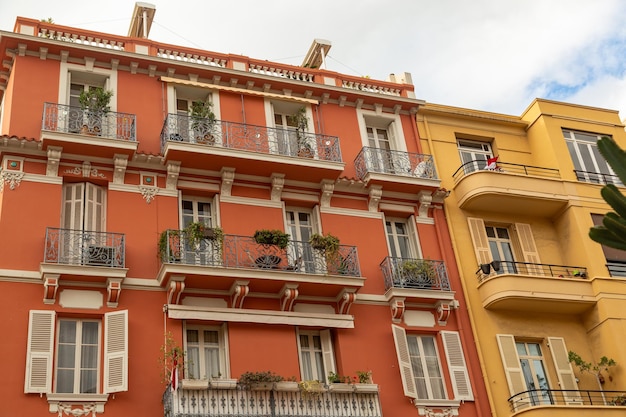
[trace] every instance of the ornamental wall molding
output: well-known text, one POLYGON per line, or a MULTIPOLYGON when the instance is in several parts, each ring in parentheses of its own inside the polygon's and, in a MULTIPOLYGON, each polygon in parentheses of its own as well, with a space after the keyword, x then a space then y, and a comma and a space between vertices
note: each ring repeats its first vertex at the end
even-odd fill
POLYGON ((24 172, 2 170, 0 173, 0 180, 1 178, 0 187, 0 192, 4 191, 5 183, 9 185, 10 190, 14 190, 20 183, 24 176, 24 172))

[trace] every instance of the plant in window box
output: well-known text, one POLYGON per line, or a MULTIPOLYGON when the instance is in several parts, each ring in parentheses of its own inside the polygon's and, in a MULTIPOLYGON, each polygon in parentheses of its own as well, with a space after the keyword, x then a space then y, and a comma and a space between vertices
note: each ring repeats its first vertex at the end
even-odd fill
POLYGON ((368 371, 356 371, 358 382, 354 387, 356 392, 378 392, 378 385, 373 383, 372 378, 372 370, 368 371))
POLYGON ((276 391, 288 391, 292 392, 297 391, 299 390, 299 386, 297 380, 295 376, 292 376, 284 380, 276 382, 274 387, 276 391))
POLYGON ((100 133, 103 122, 103 118, 110 109, 109 104, 114 92, 100 87, 84 89, 79 96, 79 102, 85 118, 84 123, 81 129, 81 134, 91 134, 96 135, 100 133))
POLYGON ((208 101, 197 100, 192 102, 192 104, 189 110, 192 123, 192 128, 194 132, 195 139, 197 143, 203 143, 214 144, 215 142, 214 127, 216 121, 216 117, 212 110, 212 103, 208 101))
POLYGON ((253 237, 257 244, 274 245, 282 249, 286 249, 290 240, 290 236, 282 231, 275 229, 273 230, 265 229, 256 230, 253 237))
POLYGON ((298 383, 298 387, 303 397, 307 400, 314 400, 318 398, 325 390, 324 384, 317 380, 304 380, 298 383))
POLYGON ((271 390, 274 386, 274 384, 283 380, 283 377, 274 373, 270 371, 261 371, 251 372, 249 371, 244 373, 240 376, 238 380, 238 384, 242 389, 251 390, 271 390))
POLYGON ((401 281, 406 284, 414 283, 415 284, 433 284, 436 280, 437 273, 436 272, 434 263, 432 261, 423 259, 415 260, 406 260, 402 262, 399 269, 401 281))
POLYGON ((347 266, 345 263, 345 259, 339 254, 340 242, 339 238, 331 234, 322 235, 320 234, 312 234, 309 240, 309 244, 325 258, 327 270, 332 273, 337 273, 341 275, 346 272, 347 266))
POLYGON ((351 378, 348 376, 343 376, 337 373, 331 371, 328 375, 328 380, 329 384, 328 389, 331 391, 346 392, 353 391, 354 389, 351 378))

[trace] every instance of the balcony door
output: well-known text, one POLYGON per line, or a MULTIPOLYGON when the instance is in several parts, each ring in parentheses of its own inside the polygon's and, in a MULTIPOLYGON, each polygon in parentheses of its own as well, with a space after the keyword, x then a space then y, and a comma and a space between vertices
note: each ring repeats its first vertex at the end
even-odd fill
POLYGON ((63 185, 62 231, 60 235, 59 250, 59 259, 71 264, 82 264, 89 261, 89 251, 96 251, 106 245, 105 222, 105 201, 106 193, 104 188, 91 183, 72 183, 63 185))
POLYGON ((484 169, 487 164, 487 159, 492 156, 492 151, 490 143, 484 142, 459 139, 457 144, 461 161, 465 174, 484 169))
POLYGON ((368 140, 368 145, 371 149, 373 153, 369 162, 371 165, 370 169, 375 172, 386 173, 394 173, 394 166, 391 155, 391 145, 388 128, 368 126, 366 128, 368 140))
MULTIPOLYGON (((218 258, 219 254, 218 245, 214 242, 207 239, 202 239, 197 242, 190 243, 188 239, 184 237, 182 250, 184 251, 183 259, 186 264, 207 265, 212 265, 219 260, 218 258)), ((185 229, 191 222, 202 223, 208 228, 214 227, 212 202, 199 199, 190 198, 181 200, 181 218, 182 228, 185 229)))
POLYGON ((395 258, 409 259, 414 257, 413 251, 411 249, 411 244, 408 226, 406 220, 387 220, 385 223, 388 242, 391 256, 395 258))
POLYGON ((294 208, 285 210, 287 233, 290 235, 291 243, 288 248, 290 261, 298 271, 305 271, 308 273, 315 273, 317 261, 316 263, 316 255, 308 242, 311 236, 315 231, 312 211, 299 208, 294 208))

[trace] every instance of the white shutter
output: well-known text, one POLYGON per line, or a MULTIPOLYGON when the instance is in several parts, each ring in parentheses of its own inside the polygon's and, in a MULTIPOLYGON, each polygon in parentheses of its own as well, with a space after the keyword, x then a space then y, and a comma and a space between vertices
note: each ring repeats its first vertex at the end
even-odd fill
POLYGON ((321 220, 321 216, 320 209, 319 205, 315 205, 312 211, 311 222, 312 220, 312 229, 313 233, 317 233, 322 234, 321 220))
POLYGON ((420 246, 419 236, 416 224, 416 220, 415 215, 411 215, 406 223, 407 225, 407 229, 411 248, 410 249, 411 255, 419 259, 423 257, 421 250, 421 244, 420 246))
POLYGON ((487 264, 491 262, 492 258, 489 246, 488 238, 486 233, 484 221, 479 218, 467 217, 469 228, 478 264, 487 264))
MULTIPOLYGON (((515 226, 525 262, 533 264, 539 264, 541 263, 538 251, 536 247, 534 238, 530 224, 515 223, 515 226)), ((541 266, 528 265, 528 273, 534 275, 544 275, 541 266)))
POLYGON ((85 211, 84 230, 100 232, 105 230, 104 225, 105 192, 103 188, 90 183, 86 183, 84 198, 85 211))
POLYGON ((496 336, 509 388, 511 396, 526 391, 527 389, 522 370, 520 360, 516 348, 515 340, 513 335, 497 334, 496 336))
POLYGON ((320 336, 322 349, 322 353, 324 368, 326 375, 322 376, 325 381, 327 376, 331 372, 336 372, 335 362, 331 335, 330 330, 326 329, 320 331, 320 336))
POLYGON ((398 361, 404 393, 408 397, 417 399, 417 389, 415 384, 415 380, 410 359, 408 344, 404 328, 392 324, 392 331, 394 339, 398 361))
POLYGON ((213 218, 212 227, 219 227, 221 224, 221 219, 219 194, 216 194, 213 199, 211 204, 212 216, 213 218))
POLYGON ((105 393, 111 393, 124 391, 128 391, 128 310, 123 310, 105 314, 105 334, 104 353, 105 357, 104 366, 104 375, 105 393))
POLYGON ((83 230, 84 205, 83 204, 84 189, 85 183, 75 183, 73 184, 65 184, 63 187, 64 198, 63 196, 63 228, 74 230, 83 230))
POLYGON ((29 321, 27 351, 26 358, 26 373, 24 389, 24 393, 50 393, 52 390, 52 371, 54 344, 54 337, 55 319, 56 315, 54 311, 45 311, 31 310, 29 314, 29 321))
POLYGON ((455 331, 441 331, 447 362, 452 382, 454 394, 456 400, 472 400, 474 399, 469 376, 463 352, 459 333, 455 331))
MULTIPOLYGON (((568 352, 563 338, 559 337, 548 337, 548 342, 552 357, 558 377, 560 388, 562 390, 578 391, 578 387, 575 376, 568 357, 568 352)), ((577 392, 564 392, 565 401, 578 403, 579 396, 577 392)))

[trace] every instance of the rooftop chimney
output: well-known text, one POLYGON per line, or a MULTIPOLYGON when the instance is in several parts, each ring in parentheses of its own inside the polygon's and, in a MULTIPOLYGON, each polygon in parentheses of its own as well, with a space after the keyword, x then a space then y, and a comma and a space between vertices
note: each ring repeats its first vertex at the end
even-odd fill
POLYGON ((156 11, 156 6, 148 3, 136 2, 134 8, 133 15, 130 24, 128 35, 129 37, 148 38, 149 33, 156 11))

